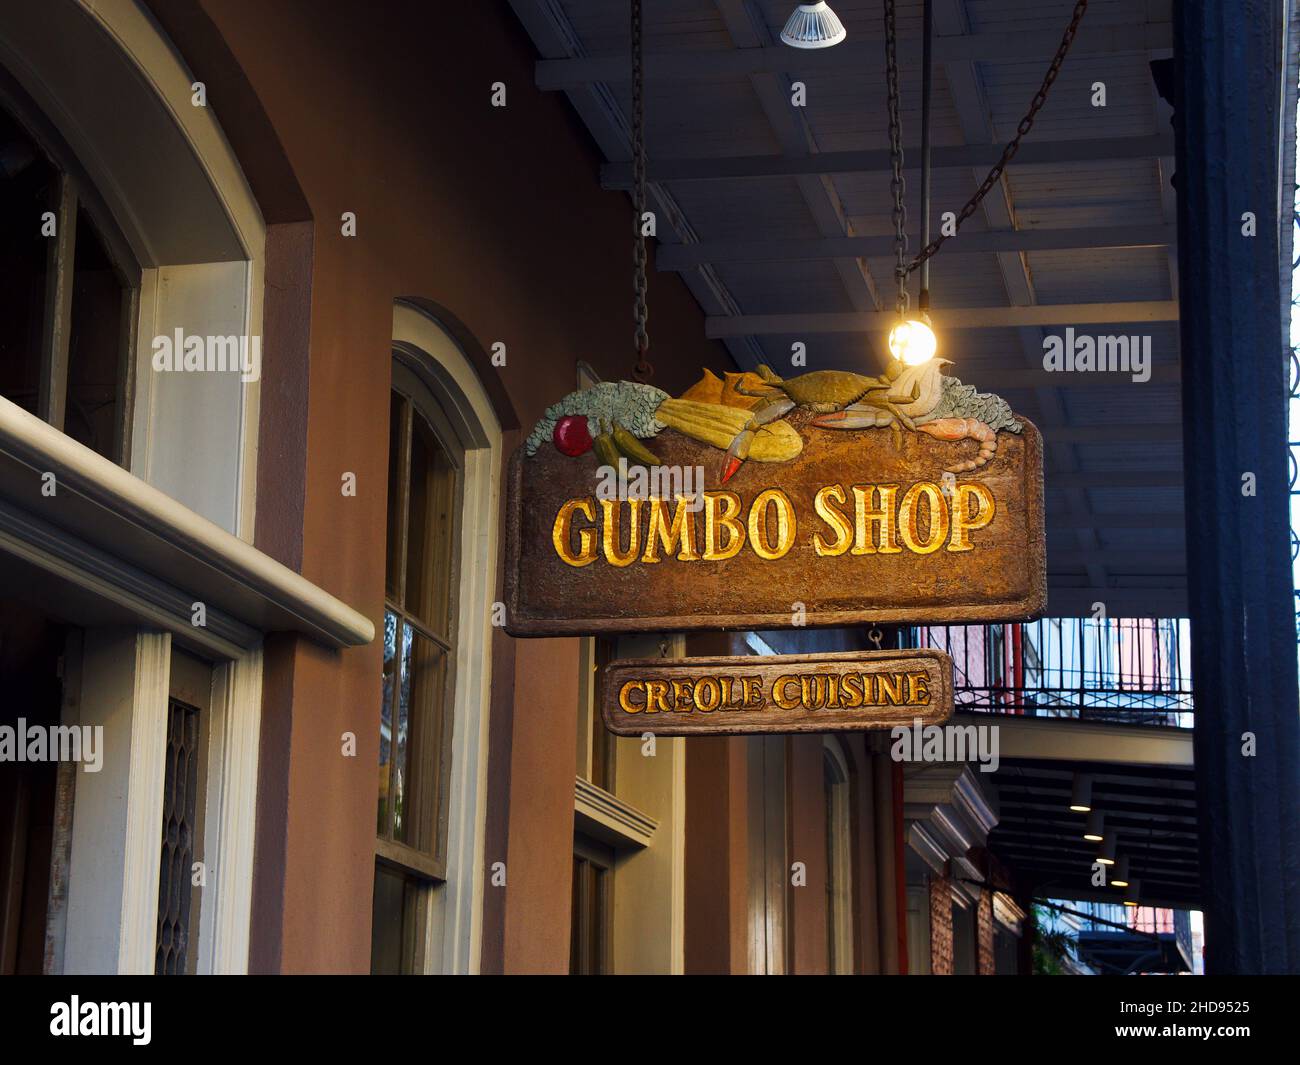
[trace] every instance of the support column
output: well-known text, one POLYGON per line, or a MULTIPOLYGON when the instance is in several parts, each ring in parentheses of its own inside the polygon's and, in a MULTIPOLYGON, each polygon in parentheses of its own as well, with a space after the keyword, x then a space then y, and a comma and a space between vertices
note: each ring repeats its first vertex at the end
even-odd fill
MULTIPOLYGON (((1293 152, 1294 127, 1283 129, 1281 101, 1297 87, 1283 84, 1280 0, 1241 0, 1233 4, 1175 4, 1176 55, 1181 58, 1176 101, 1178 228, 1188 563, 1203 898, 1206 914, 1207 969, 1213 973, 1300 972, 1300 720, 1297 716, 1296 623, 1289 552, 1286 408, 1287 385, 1278 228, 1280 151, 1293 152), (1254 214, 1255 236, 1243 234, 1246 211, 1254 214)), ((1289 228, 1292 189, 1280 192, 1289 228)))

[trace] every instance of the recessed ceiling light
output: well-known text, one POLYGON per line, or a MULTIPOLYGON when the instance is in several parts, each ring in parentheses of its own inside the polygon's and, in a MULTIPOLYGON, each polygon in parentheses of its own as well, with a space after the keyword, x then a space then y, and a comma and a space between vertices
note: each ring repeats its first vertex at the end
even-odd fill
POLYGON ((1083 835, 1083 839, 1093 842, 1101 842, 1104 838, 1104 814, 1098 810, 1094 810, 1089 813, 1083 835))
POLYGON ((1076 772, 1073 777, 1071 800, 1069 807, 1070 811, 1088 813, 1092 808, 1092 781, 1090 777, 1084 774, 1076 772))

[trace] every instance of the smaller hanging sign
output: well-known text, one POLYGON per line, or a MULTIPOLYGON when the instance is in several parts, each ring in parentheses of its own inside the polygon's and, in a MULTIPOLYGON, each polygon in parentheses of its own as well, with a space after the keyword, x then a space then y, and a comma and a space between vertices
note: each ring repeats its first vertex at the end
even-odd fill
POLYGON ((952 663, 950 656, 932 648, 777 656, 729 656, 683 659, 619 659, 602 668, 599 689, 606 728, 617 735, 677 735, 824 732, 891 728, 915 723, 934 724, 947 720, 953 712, 952 663))

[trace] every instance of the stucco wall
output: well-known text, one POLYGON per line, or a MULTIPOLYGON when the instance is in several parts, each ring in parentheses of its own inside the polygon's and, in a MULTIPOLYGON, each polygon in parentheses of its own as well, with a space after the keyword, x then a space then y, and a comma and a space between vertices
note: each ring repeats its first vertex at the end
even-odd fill
MULTIPOLYGON (((447 309, 483 350, 504 341, 508 363, 489 384, 507 428, 531 421, 574 384, 574 360, 584 357, 605 377, 625 376, 631 364, 630 202, 598 188, 596 152, 563 101, 532 88, 533 49, 504 2, 464 5, 451 34, 440 6, 417 0, 335 6, 297 0, 156 0, 150 5, 195 74, 241 160, 270 227, 309 220, 310 234, 295 229, 290 246, 308 272, 290 293, 267 289, 268 322, 280 322, 285 350, 267 353, 265 389, 281 398, 263 418, 263 443, 290 464, 307 451, 301 485, 279 465, 262 465, 258 539, 322 586, 379 622, 383 610, 385 485, 392 304, 396 297, 425 297, 447 309), (278 314, 277 299, 310 300, 305 320, 278 314), (493 81, 506 83, 508 107, 489 106, 493 81), (340 215, 355 212, 357 236, 341 236, 340 215), (356 474, 357 496, 340 494, 343 473, 356 474)), ((265 759, 261 779, 266 799, 285 804, 278 831, 259 840, 254 967, 299 971, 368 970, 381 649, 378 644, 334 655, 297 642, 268 659, 265 759), (358 737, 356 758, 339 754, 345 731, 358 737)), ((484 968, 554 969, 566 959, 577 659, 574 640, 519 646, 502 635, 495 642, 488 860, 508 860, 508 889, 485 903, 484 968), (503 808, 508 793, 529 798, 503 808)), ((731 369, 725 350, 704 338, 702 314, 678 277, 651 272, 649 298, 656 383, 677 392, 704 366, 731 369)))

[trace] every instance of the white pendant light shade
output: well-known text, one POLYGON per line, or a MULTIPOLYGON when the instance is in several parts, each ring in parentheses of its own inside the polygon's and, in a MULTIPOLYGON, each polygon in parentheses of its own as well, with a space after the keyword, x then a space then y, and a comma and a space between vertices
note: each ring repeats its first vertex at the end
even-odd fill
POLYGON ((1087 813, 1091 811, 1092 805, 1092 781, 1090 777, 1081 773, 1075 773, 1073 777, 1070 811, 1087 813))
POLYGON ((1089 813, 1083 835, 1083 839, 1093 842, 1101 842, 1104 838, 1104 817, 1102 811, 1094 810, 1089 813))
POLYGON ((847 35, 842 23, 825 1, 813 3, 800 4, 791 15, 780 35, 783 42, 795 48, 812 49, 831 47, 843 41, 847 35))
POLYGON ((1126 888, 1130 886, 1130 879, 1129 860, 1127 855, 1119 858, 1111 873, 1110 882, 1113 887, 1126 888))

